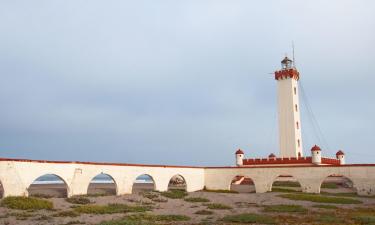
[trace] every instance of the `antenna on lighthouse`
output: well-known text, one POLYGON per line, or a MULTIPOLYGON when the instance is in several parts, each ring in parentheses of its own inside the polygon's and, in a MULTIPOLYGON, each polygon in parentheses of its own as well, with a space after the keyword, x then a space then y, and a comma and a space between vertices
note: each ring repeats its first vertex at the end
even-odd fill
POLYGON ((292 41, 292 51, 293 63, 293 67, 296 68, 295 62, 295 58, 294 47, 294 41, 292 41))

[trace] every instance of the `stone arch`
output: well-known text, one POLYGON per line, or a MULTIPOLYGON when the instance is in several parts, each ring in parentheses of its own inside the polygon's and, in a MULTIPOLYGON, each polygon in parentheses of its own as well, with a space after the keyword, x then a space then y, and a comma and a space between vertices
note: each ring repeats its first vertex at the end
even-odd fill
POLYGON ((179 174, 176 174, 170 178, 168 184, 168 190, 182 190, 187 191, 187 184, 186 180, 183 176, 179 174))
POLYGON ((69 187, 66 182, 61 176, 54 174, 50 173, 52 174, 45 174, 38 177, 28 186, 27 191, 29 196, 50 197, 68 197, 69 193, 69 187))
POLYGON ((275 176, 272 180, 272 182, 270 186, 270 191, 275 192, 302 192, 302 185, 301 183, 296 176, 294 176, 290 174, 282 174, 275 176))
POLYGON ((250 177, 245 175, 234 175, 236 176, 232 177, 229 186, 229 190, 241 193, 254 193, 256 192, 256 188, 254 180, 250 177))
POLYGON ((100 173, 91 178, 87 188, 87 194, 90 195, 117 195, 118 191, 118 188, 116 180, 110 175, 106 173, 100 173))
POLYGON ((143 191, 152 191, 156 189, 156 183, 154 178, 149 174, 141 174, 135 178, 132 184, 132 193, 137 193, 143 191))
POLYGON ((357 190, 354 183, 352 179, 347 176, 340 174, 330 174, 322 179, 320 183, 320 191, 324 193, 357 193, 357 190))

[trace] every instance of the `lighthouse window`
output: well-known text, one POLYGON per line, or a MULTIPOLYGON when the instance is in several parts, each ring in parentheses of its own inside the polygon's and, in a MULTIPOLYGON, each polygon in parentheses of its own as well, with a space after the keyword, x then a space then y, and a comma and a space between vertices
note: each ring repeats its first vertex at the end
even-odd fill
POLYGON ((296 122, 296 126, 298 130, 299 128, 299 122, 296 122))
POLYGON ((299 105, 295 104, 295 111, 298 112, 298 106, 299 105))
POLYGON ((298 141, 298 147, 300 147, 300 140, 298 139, 297 143, 298 141))
POLYGON ((296 95, 297 94, 297 90, 295 86, 294 88, 294 94, 296 95))

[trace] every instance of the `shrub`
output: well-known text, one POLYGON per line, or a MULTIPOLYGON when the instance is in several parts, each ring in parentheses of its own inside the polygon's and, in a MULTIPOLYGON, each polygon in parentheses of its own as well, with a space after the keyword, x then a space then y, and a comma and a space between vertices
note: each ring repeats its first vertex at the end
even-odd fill
POLYGON ((215 212, 207 210, 206 210, 200 210, 196 212, 195 213, 195 214, 202 215, 211 215, 215 212))
POLYGON ((358 204, 362 203, 361 201, 354 199, 350 198, 334 197, 326 196, 311 194, 282 194, 284 195, 279 195, 279 197, 285 198, 293 200, 304 201, 308 201, 320 203, 324 203, 343 204, 358 204))
POLYGON ((316 217, 316 221, 321 222, 328 224, 333 224, 331 223, 338 224, 336 223, 345 224, 343 219, 339 218, 335 217, 337 216, 331 215, 319 215, 319 217, 316 217))
POLYGON ((337 189, 338 187, 339 186, 335 183, 322 183, 321 188, 332 189, 337 189))
POLYGON ((190 217, 182 215, 161 215, 141 214, 132 214, 134 215, 130 215, 118 220, 114 220, 105 222, 103 222, 99 225, 151 225, 155 224, 154 221, 172 222, 177 221, 186 221, 190 220, 190 217))
POLYGON ((290 187, 301 187, 299 182, 287 181, 276 181, 273 184, 273 186, 290 187))
POLYGON ((246 214, 242 214, 225 216, 225 217, 221 220, 225 222, 244 223, 251 223, 270 224, 275 224, 275 222, 273 218, 272 217, 255 214, 247 213, 246 214))
POLYGON ((90 199, 87 198, 82 196, 80 196, 76 197, 66 198, 65 200, 70 203, 75 204, 83 204, 81 205, 89 204, 91 203, 90 199))
POLYGON ((187 196, 188 195, 185 191, 181 190, 169 190, 171 191, 163 192, 161 194, 162 196, 173 199, 181 199, 187 196))
POLYGON ((211 203, 209 204, 205 204, 205 207, 206 205, 208 209, 218 210, 222 210, 231 209, 233 208, 227 205, 216 203, 211 203))
POLYGON ((7 208, 25 210, 29 210, 52 209, 53 207, 53 203, 49 201, 44 199, 40 199, 32 197, 7 197, 2 200, 1 205, 7 207, 7 208))
POLYGON ((218 190, 213 190, 205 189, 202 191, 206 192, 221 193, 225 193, 238 194, 238 193, 237 191, 229 190, 220 190, 222 189, 218 190))
POLYGON ((362 215, 360 216, 354 216, 353 219, 358 222, 362 224, 368 224, 370 225, 375 224, 375 215, 362 215))
POLYGON ((289 213, 291 212, 302 213, 306 213, 307 211, 307 209, 299 205, 267 205, 269 206, 265 206, 264 210, 267 212, 279 212, 277 213, 283 212, 281 213, 285 212, 289 213))
POLYGON ((80 215, 78 212, 71 210, 67 210, 69 211, 63 211, 56 213, 51 216, 55 217, 76 217, 80 215))
POLYGON ((196 197, 193 197, 189 198, 185 198, 184 200, 188 202, 210 202, 210 200, 206 198, 196 197))
POLYGON ((75 208, 73 210, 79 213, 92 214, 112 214, 116 213, 137 212, 145 212, 151 210, 151 208, 147 206, 131 206, 123 204, 110 204, 106 205, 82 205, 75 208))
POLYGON ((333 205, 313 205, 314 208, 318 208, 329 209, 338 209, 338 207, 333 205))

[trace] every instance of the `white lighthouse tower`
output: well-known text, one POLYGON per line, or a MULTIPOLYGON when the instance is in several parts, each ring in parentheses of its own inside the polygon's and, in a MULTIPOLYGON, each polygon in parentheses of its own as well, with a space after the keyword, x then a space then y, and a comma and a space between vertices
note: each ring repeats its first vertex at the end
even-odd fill
POLYGON ((281 62, 282 69, 275 72, 275 79, 277 80, 278 110, 279 132, 279 139, 280 157, 299 157, 303 156, 302 142, 301 127, 299 97, 298 83, 299 77, 299 73, 295 67, 292 60, 287 57, 285 57, 281 62))

